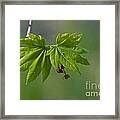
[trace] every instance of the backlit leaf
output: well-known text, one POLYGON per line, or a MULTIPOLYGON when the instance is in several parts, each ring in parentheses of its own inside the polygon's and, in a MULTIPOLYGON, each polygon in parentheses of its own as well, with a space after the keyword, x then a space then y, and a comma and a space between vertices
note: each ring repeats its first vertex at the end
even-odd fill
POLYGON ((55 48, 51 51, 50 55, 50 59, 51 63, 54 68, 58 68, 59 64, 59 54, 57 48, 55 48))
POLYGON ((75 71, 79 73, 80 73, 79 68, 78 68, 76 63, 73 59, 69 58, 68 57, 66 54, 62 53, 60 49, 58 49, 60 53, 60 60, 61 64, 63 64, 65 68, 67 68, 73 71, 75 71))
POLYGON ((32 33, 30 33, 28 37, 25 38, 21 38, 20 42, 21 46, 28 47, 34 47, 32 48, 37 47, 41 48, 45 46, 45 39, 41 36, 36 35, 32 33))
POLYGON ((59 47, 59 48, 63 54, 68 58, 66 59, 73 59, 75 62, 80 63, 85 65, 89 65, 89 64, 88 60, 84 57, 81 55, 87 52, 87 50, 83 48, 84 49, 79 49, 79 48, 75 50, 71 49, 72 48, 59 47))
POLYGON ((32 61, 29 61, 20 66, 20 70, 23 71, 29 70, 28 69, 29 67, 32 63, 32 61))
POLYGON ((55 50, 55 66, 59 66, 59 56, 60 58, 59 53, 57 47, 55 50))
POLYGON ((27 54, 31 52, 30 51, 38 50, 36 48, 32 48, 24 47, 20 47, 20 58, 21 58, 27 54))
POLYGON ((43 47, 41 46, 45 46, 45 39, 40 35, 38 35, 31 33, 29 34, 29 38, 37 44, 37 45, 43 47))
POLYGON ((59 33, 56 38, 56 42, 58 46, 60 46, 72 48, 77 46, 80 42, 83 35, 84 34, 78 33, 80 34, 76 33, 63 33, 61 34, 59 33))
POLYGON ((23 47, 27 47, 32 48, 39 47, 39 46, 35 44, 35 42, 28 38, 21 38, 20 41, 21 46, 23 47))
POLYGON ((84 48, 78 48, 74 50, 80 54, 84 54, 88 53, 88 50, 84 48))
POLYGON ((56 68, 55 63, 55 49, 53 49, 50 54, 50 60, 53 67, 56 68))
POLYGON ((44 82, 47 78, 50 72, 51 68, 50 56, 46 56, 45 59, 42 71, 41 73, 42 77, 42 81, 44 82))
POLYGON ((86 58, 81 55, 77 55, 75 58, 76 62, 79 63, 80 63, 84 65, 90 65, 90 64, 86 58))
POLYGON ((22 65, 27 62, 31 60, 34 60, 42 51, 42 49, 38 49, 34 51, 32 51, 28 54, 27 54, 23 57, 20 59, 20 65, 22 65))
POLYGON ((51 52, 55 49, 52 47, 48 50, 47 51, 46 56, 51 54, 51 52))
POLYGON ((43 55, 44 51, 42 51, 40 55, 36 58, 30 66, 29 69, 26 79, 26 85, 29 81, 30 82, 36 79, 40 73, 41 71, 41 63, 43 59, 44 53, 43 55))

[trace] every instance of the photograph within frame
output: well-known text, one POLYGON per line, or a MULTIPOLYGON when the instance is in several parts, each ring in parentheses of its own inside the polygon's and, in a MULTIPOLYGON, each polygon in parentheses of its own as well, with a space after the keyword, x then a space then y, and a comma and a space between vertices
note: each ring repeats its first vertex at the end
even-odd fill
POLYGON ((100 100, 100 94, 99 96, 100 90, 100 20, 33 20, 29 21, 25 20, 20 20, 20 29, 21 33, 20 38, 21 38, 20 42, 21 46, 20 51, 20 58, 21 62, 20 66, 21 74, 20 73, 21 81, 21 100, 100 100), (44 53, 46 57, 44 61, 44 55, 41 55, 41 59, 39 59, 35 69, 31 74, 31 69, 33 69, 36 60, 42 52, 41 49, 36 57, 37 58, 33 58, 36 53, 35 51, 41 48, 46 52, 44 53), (43 68, 39 69, 42 65, 43 63, 43 68), (32 54, 31 61, 29 58, 32 54), (25 32, 28 31, 29 33, 25 32), (39 68, 36 67, 39 66, 39 68), (29 25, 30 22, 30 27, 29 25))

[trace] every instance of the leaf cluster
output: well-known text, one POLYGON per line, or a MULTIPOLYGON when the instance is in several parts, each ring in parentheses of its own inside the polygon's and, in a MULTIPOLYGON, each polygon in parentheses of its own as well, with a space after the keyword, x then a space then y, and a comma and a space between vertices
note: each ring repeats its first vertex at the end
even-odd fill
POLYGON ((84 57, 83 58, 83 54, 85 54, 88 52, 87 50, 83 48, 79 48, 78 45, 83 37, 83 34, 79 33, 59 33, 56 37, 56 44, 54 45, 46 45, 45 40, 42 36, 31 33, 30 33, 28 37, 22 38, 20 40, 20 70, 23 71, 27 71, 26 82, 26 84, 34 80, 40 75, 41 75, 43 83, 46 80, 50 72, 52 66, 53 67, 56 69, 62 64, 64 67, 70 70, 80 73, 80 71, 77 65, 79 63, 85 65, 89 65, 89 64, 88 60, 84 57))

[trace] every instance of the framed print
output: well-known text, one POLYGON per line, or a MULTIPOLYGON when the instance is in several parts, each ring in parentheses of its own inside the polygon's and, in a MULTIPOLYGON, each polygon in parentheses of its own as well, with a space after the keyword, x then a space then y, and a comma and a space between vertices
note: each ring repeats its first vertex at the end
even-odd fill
POLYGON ((119 119, 119 53, 119 2, 111 0, 112 1, 83 1, 78 1, 8 1, 1 2, 1 75, 1 118, 6 119, 66 119, 119 119))

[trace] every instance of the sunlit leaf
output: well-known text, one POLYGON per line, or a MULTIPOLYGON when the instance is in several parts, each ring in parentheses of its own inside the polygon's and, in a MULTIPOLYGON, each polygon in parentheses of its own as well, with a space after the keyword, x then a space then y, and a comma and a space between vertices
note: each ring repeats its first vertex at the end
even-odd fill
POLYGON ((46 56, 45 59, 44 63, 41 74, 42 76, 42 81, 44 82, 47 78, 50 72, 51 68, 50 56, 46 56))
POLYGON ((51 54, 51 52, 55 49, 52 47, 48 50, 47 51, 46 56, 51 54))
POLYGON ((30 82, 36 79, 37 78, 41 71, 41 63, 43 59, 44 53, 43 55, 44 51, 42 51, 40 55, 36 58, 30 66, 29 69, 26 79, 26 83, 27 85, 29 81, 30 82))
POLYGON ((36 51, 32 51, 28 54, 27 54, 23 57, 20 59, 20 65, 22 65, 27 62, 31 60, 34 60, 42 51, 42 49, 37 49, 36 51))
POLYGON ((22 46, 27 47, 34 47, 32 48, 37 47, 41 48, 45 46, 45 39, 41 36, 36 35, 32 33, 30 33, 28 37, 24 38, 21 38, 20 43, 22 46))
POLYGON ((55 66, 59 66, 59 60, 60 56, 57 48, 55 50, 55 66))
POLYGON ((20 47, 20 58, 21 58, 27 54, 31 52, 30 51, 38 50, 36 48, 32 48, 24 47, 20 47))
POLYGON ((84 48, 78 48, 74 50, 80 54, 84 54, 88 53, 88 50, 84 48))
POLYGON ((50 55, 50 59, 51 63, 54 68, 58 68, 59 64, 59 54, 57 48, 55 48, 51 51, 50 55))
POLYGON ((45 46, 45 39, 40 35, 38 35, 31 33, 30 32, 29 37, 30 39, 36 43, 36 45, 41 46, 41 47, 45 46))
POLYGON ((40 47, 36 44, 35 43, 35 42, 28 38, 21 38, 20 43, 22 47, 27 47, 31 48, 40 47))
POLYGON ((90 65, 89 61, 84 57, 82 55, 78 55, 74 58, 78 64, 79 63, 80 63, 84 65, 90 65))
POLYGON ((28 69, 29 67, 32 63, 32 61, 29 61, 20 66, 20 70, 23 71, 29 70, 28 69))
POLYGON ((78 67, 77 66, 77 65, 73 59, 69 58, 68 57, 66 54, 62 53, 60 49, 58 49, 60 53, 60 60, 61 64, 63 64, 65 68, 67 68, 73 71, 75 71, 79 73, 80 73, 80 71, 78 67))
POLYGON ((77 46, 80 42, 83 35, 82 33, 77 34, 79 33, 63 33, 61 34, 59 33, 56 38, 56 42, 58 45, 59 46, 67 47, 72 48, 77 46))
POLYGON ((63 54, 68 58, 66 59, 73 59, 75 62, 80 63, 85 65, 89 65, 89 64, 88 60, 84 57, 81 55, 83 54, 89 51, 87 51, 87 50, 83 48, 84 49, 78 49, 74 50, 70 48, 60 47, 59 48, 63 54))

